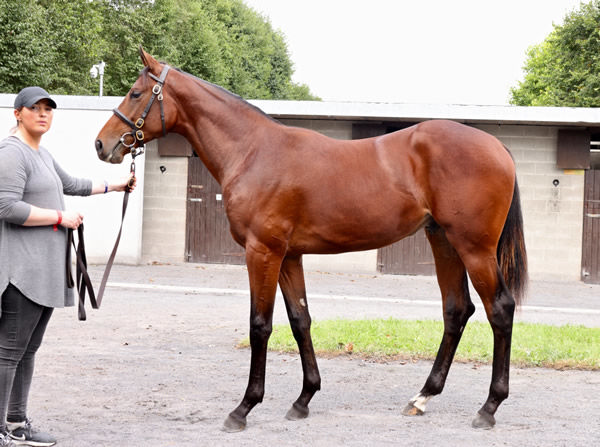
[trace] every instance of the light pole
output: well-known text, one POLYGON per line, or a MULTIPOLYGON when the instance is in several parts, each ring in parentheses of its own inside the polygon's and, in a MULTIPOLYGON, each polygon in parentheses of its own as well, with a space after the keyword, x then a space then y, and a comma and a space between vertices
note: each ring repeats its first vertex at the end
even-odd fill
POLYGON ((100 97, 103 96, 103 85, 104 69, 106 64, 102 61, 100 63, 93 65, 91 69, 90 70, 90 76, 95 79, 98 75, 100 76, 99 95, 100 97))

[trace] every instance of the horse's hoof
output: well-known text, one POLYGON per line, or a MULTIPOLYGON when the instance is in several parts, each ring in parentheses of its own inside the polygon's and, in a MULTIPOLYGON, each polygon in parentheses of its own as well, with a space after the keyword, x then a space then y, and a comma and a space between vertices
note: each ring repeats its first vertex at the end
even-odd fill
POLYGON ((479 429, 489 429, 493 428, 496 422, 494 416, 484 412, 480 411, 472 422, 472 427, 479 429))
POLYGON ((223 425, 223 431, 230 433, 240 432, 244 430, 246 426, 246 418, 240 418, 236 416, 231 413, 225 421, 223 425))
POLYGON ((309 410, 307 406, 302 406, 296 403, 294 403, 290 410, 287 413, 285 417, 289 420, 293 421, 307 418, 309 414, 309 410))
POLYGON ((402 414, 406 416, 422 416, 424 413, 424 411, 418 408, 414 405, 414 401, 410 401, 402 411, 402 414))

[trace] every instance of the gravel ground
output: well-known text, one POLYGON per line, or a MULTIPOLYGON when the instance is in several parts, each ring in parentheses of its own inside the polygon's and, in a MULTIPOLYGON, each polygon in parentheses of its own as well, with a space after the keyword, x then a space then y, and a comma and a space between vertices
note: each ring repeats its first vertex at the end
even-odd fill
MULTIPOLYGON (((490 366, 454 363, 443 394, 431 400, 423 417, 404 417, 399 413, 410 398, 420 390, 431 368, 431 361, 374 363, 351 357, 319 358, 323 389, 312 400, 308 419, 291 423, 283 417, 300 391, 302 380, 298 356, 269 353, 265 400, 249 414, 247 430, 232 435, 221 431, 222 422, 241 399, 247 383, 250 351, 234 347, 248 332, 249 305, 247 276, 244 267, 179 264, 175 265, 115 266, 101 310, 88 310, 88 322, 78 322, 75 308, 56 311, 39 354, 30 402, 30 414, 36 425, 58 437, 60 447, 115 446, 253 446, 257 445, 298 446, 440 445, 445 446, 592 446, 600 444, 600 372, 511 368, 511 394, 496 413, 497 425, 493 430, 472 430, 470 422, 486 398, 492 371, 490 366)), ((442 312, 435 278, 426 277, 308 272, 306 276, 310 310, 314 320, 342 317, 440 318, 442 312)), ((550 323, 600 326, 600 287, 576 282, 532 281, 529 296, 516 320, 550 323)), ((277 300, 275 323, 286 322, 283 301, 277 300)), ((103 266, 95 266, 91 271, 97 285, 103 266)), ((479 306, 475 318, 485 318, 479 306)))

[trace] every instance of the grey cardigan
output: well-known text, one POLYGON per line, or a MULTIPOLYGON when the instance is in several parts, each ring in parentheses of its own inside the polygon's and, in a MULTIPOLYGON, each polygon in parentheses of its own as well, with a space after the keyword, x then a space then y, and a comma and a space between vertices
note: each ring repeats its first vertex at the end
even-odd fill
POLYGON ((91 180, 74 178, 67 174, 56 162, 48 151, 41 146, 37 152, 15 136, 0 141, 0 297, 10 282, 27 297, 38 304, 49 307, 73 306, 74 297, 73 290, 67 287, 65 262, 66 254, 67 229, 59 225, 56 232, 52 226, 22 226, 29 216, 32 205, 42 208, 64 210, 64 194, 86 196, 91 194, 92 186, 91 180))

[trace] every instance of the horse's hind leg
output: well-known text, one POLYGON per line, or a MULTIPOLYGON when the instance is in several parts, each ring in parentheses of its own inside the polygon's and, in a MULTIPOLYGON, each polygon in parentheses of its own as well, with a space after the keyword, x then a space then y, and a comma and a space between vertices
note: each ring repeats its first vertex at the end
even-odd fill
POLYGON ((478 252, 474 255, 462 256, 474 286, 481 298, 489 321, 492 328, 494 340, 492 375, 488 398, 478 413, 472 424, 474 428, 490 428, 495 425, 494 415, 501 402, 507 398, 509 393, 509 381, 510 357, 513 319, 515 307, 515 301, 505 283, 492 250, 486 253, 478 252))
POLYGON ((443 230, 437 224, 433 223, 426 227, 426 234, 429 240, 434 255, 438 282, 442 295, 444 327, 444 334, 434 364, 423 388, 408 404, 403 411, 403 415, 420 415, 424 413, 426 404, 431 397, 442 392, 453 359, 467 321, 474 312, 475 308, 470 298, 465 267, 456 251, 448 241, 443 230))
POLYGON ((283 294, 292 331, 299 348, 304 377, 302 390, 300 395, 286 415, 286 419, 295 420, 307 417, 309 412, 308 405, 313 396, 320 388, 321 381, 316 360, 310 333, 311 319, 308 309, 301 256, 284 258, 280 274, 279 283, 283 294))

